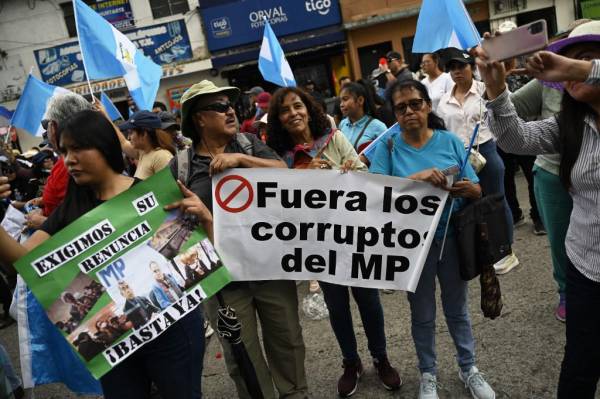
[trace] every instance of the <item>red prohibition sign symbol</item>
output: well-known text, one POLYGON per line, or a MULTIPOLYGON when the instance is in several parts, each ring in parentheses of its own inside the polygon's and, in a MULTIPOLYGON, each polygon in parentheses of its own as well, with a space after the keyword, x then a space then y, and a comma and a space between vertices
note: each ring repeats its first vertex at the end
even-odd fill
POLYGON ((220 180, 215 189, 215 198, 218 204, 222 209, 231 213, 238 213, 243 211, 251 205, 254 196, 253 189, 249 181, 238 175, 229 175, 220 180), (221 195, 221 190, 224 184, 232 180, 240 182, 239 184, 224 200, 221 195), (238 207, 231 207, 229 205, 239 194, 247 190, 248 192, 248 197, 245 203, 238 207))

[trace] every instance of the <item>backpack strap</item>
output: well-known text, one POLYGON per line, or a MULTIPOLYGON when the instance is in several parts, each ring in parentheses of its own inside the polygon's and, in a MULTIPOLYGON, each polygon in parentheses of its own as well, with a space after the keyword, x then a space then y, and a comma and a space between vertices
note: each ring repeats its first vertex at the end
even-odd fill
POLYGON ((254 143, 249 139, 245 133, 236 133, 236 139, 238 143, 241 147, 244 154, 252 156, 254 156, 254 143))
POLYGON ((192 148, 191 147, 177 152, 176 159, 177 172, 177 176, 178 180, 182 182, 186 187, 189 187, 189 180, 191 173, 192 148))
POLYGON ((361 130, 353 145, 356 150, 357 148, 358 143, 364 134, 366 129, 371 122, 374 118, 370 116, 369 117, 369 118, 361 130))

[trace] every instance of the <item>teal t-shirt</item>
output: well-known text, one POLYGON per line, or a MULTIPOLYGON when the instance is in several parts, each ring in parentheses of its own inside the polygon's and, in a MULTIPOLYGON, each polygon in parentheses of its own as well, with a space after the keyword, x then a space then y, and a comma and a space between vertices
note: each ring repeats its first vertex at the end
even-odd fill
MULTIPOLYGON (((415 148, 404 141, 400 132, 394 132, 389 138, 393 144, 391 151, 388 143, 388 139, 384 139, 377 143, 375 148, 370 157, 370 172, 380 174, 401 177, 405 177, 427 169, 436 168, 442 170, 456 165, 460 166, 464 161, 466 153, 463 142, 453 133, 443 130, 434 130, 432 137, 422 148, 415 148)), ((436 239, 442 237, 448 220, 451 200, 448 200, 445 207, 435 234, 436 239)), ((479 179, 468 161, 462 176, 478 184, 479 179)), ((460 210, 464 205, 464 200, 457 198, 454 205, 453 212, 460 210)), ((453 232, 450 228, 449 233, 453 232)))
POLYGON ((367 124, 370 118, 367 114, 353 124, 350 121, 348 117, 344 118, 340 123, 338 128, 342 131, 350 143, 354 146, 357 139, 356 148, 367 142, 373 141, 375 139, 382 133, 386 131, 387 129, 386 125, 378 119, 374 118, 367 124), (365 128, 362 136, 358 139, 363 128, 365 128))

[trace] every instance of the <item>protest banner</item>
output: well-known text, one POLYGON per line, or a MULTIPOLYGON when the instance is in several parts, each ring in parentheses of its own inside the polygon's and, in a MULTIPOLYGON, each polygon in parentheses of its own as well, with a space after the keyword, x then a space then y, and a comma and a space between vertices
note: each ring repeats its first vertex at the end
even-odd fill
POLYGON ((273 279, 316 280, 351 286, 396 289, 414 291, 447 198, 447 192, 426 183, 393 177, 356 172, 344 174, 334 170, 237 169, 213 177, 213 207, 215 227, 215 244, 234 280, 269 280, 273 279))
POLYGON ((181 199, 181 194, 168 168, 162 171, 94 209, 81 217, 19 260, 15 266, 45 310, 48 317, 72 346, 95 377, 100 377, 145 344, 158 336, 174 323, 197 307, 200 302, 214 294, 230 281, 230 277, 203 230, 190 216, 180 214, 178 210, 166 212, 164 206, 181 199))

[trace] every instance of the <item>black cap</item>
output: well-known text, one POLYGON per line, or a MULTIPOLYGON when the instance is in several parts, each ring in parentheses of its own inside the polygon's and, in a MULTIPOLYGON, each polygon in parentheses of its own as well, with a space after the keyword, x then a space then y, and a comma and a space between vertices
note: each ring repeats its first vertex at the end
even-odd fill
POLYGON ((396 60, 401 60, 403 59, 401 54, 398 52, 394 51, 390 51, 386 54, 386 58, 388 62, 390 62, 396 60))
POLYGON ((179 131, 180 127, 176 120, 175 116, 172 113, 164 111, 162 111, 157 113, 158 117, 160 118, 161 124, 161 129, 167 129, 173 127, 175 127, 179 131))
POLYGON ((158 129, 162 127, 161 120, 158 115, 149 111, 139 111, 132 114, 129 120, 119 126, 119 129, 123 130, 136 129, 158 129))
POLYGON ((462 50, 455 48, 451 47, 443 50, 441 55, 444 61, 446 66, 452 62, 459 62, 465 64, 474 64, 474 58, 466 52, 462 50))

